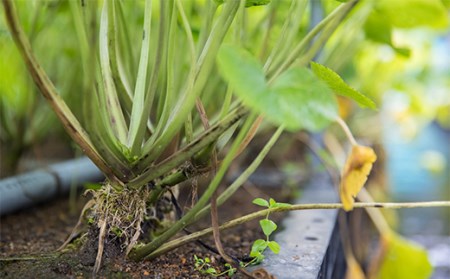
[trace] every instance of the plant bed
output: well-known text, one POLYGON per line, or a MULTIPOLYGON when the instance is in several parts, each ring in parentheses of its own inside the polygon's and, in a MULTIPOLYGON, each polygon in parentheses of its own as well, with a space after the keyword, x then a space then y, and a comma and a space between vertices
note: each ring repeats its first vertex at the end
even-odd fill
MULTIPOLYGON (((67 198, 57 200, 41 206, 32 208, 2 217, 0 231, 0 278, 68 278, 87 277, 91 276, 95 258, 95 249, 89 253, 69 253, 55 254, 56 249, 62 244, 77 222, 81 210, 88 198, 82 197, 77 200, 76 210, 71 211, 67 198)), ((119 257, 109 258, 115 251, 106 251, 106 260, 99 274, 100 277, 109 278, 176 278, 210 278, 195 269, 194 255, 200 258, 209 257, 212 261, 211 265, 220 270, 224 270, 224 262, 220 261, 220 256, 193 242, 150 261, 134 262, 119 257)), ((227 209, 220 212, 221 220, 229 220, 254 211, 258 208, 252 202, 255 193, 260 197, 271 197, 280 201, 287 201, 289 197, 286 192, 273 187, 264 187, 246 186, 237 193, 233 198, 223 205, 227 209)), ((257 221, 252 221, 228 230, 222 234, 222 239, 226 253, 241 260, 247 257, 253 241, 263 235, 257 221)), ((210 226, 210 218, 205 218, 192 229, 210 226)), ((211 237, 207 237, 203 240, 210 246, 215 247, 211 237)), ((277 222, 281 219, 282 214, 275 214, 273 219, 277 222)))

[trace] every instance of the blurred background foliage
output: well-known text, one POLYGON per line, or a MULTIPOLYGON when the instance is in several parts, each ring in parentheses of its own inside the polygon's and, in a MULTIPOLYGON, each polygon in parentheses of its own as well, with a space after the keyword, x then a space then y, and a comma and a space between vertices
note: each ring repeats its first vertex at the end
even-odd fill
MULTIPOLYGON (((1 169, 0 173, 2 177, 13 174, 17 171, 20 158, 28 152, 51 137, 55 137, 68 143, 68 137, 62 132, 62 128, 55 116, 37 90, 26 70, 26 67, 8 32, 2 15, 0 19, 0 113, 1 169)), ((72 109, 76 112, 80 111, 80 95, 81 81, 80 77, 81 67, 77 38, 73 36, 74 32, 73 22, 68 1, 18 1, 17 3, 22 23, 37 57, 72 109)))

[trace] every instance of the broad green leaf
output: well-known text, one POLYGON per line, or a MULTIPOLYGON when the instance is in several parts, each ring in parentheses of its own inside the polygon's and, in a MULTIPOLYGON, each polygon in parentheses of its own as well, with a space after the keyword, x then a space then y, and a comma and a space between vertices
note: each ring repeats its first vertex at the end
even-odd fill
POLYGON ((377 3, 377 9, 385 15, 384 19, 390 22, 394 27, 405 28, 412 28, 420 26, 425 26, 435 28, 445 28, 449 25, 448 13, 444 5, 441 0, 379 0, 377 3))
POLYGON ((283 124, 289 131, 297 131, 303 128, 312 131, 318 131, 329 125, 337 116, 337 103, 335 98, 326 84, 319 79, 308 69, 303 67, 289 69, 276 79, 273 83, 267 95, 259 100, 266 102, 261 108, 261 112, 270 120, 276 123, 283 124))
POLYGON ((362 107, 366 107, 370 108, 375 109, 376 107, 375 103, 370 99, 361 93, 349 86, 339 75, 329 68, 323 65, 311 61, 311 68, 318 78, 319 78, 328 84, 329 87, 338 94, 344 96, 348 97, 354 100, 362 107))
POLYGON ((269 241, 268 244, 269 249, 275 254, 278 254, 280 251, 280 247, 278 243, 274 241, 269 241))
POLYGON ((375 153, 372 148, 364 146, 355 145, 352 149, 350 154, 346 161, 342 175, 341 182, 339 187, 339 191, 342 204, 345 211, 353 210, 354 199, 364 185, 370 172, 372 168, 373 163, 376 161, 377 157, 375 153))
POLYGON ((263 207, 269 207, 269 203, 267 202, 268 201, 261 198, 257 198, 253 200, 252 203, 263 207))
POLYGON ((267 90, 267 85, 261 63, 247 51, 241 48, 228 45, 223 45, 218 52, 217 60, 220 71, 225 80, 229 82, 240 97, 245 96, 249 98, 245 98, 245 102, 251 102, 251 97, 259 97, 265 94, 267 90))
POLYGON ((270 236, 277 228, 277 225, 271 220, 266 219, 262 219, 261 221, 260 219, 260 225, 263 231, 266 236, 270 236))
POLYGON ((430 277, 433 269, 428 259, 426 251, 419 245, 405 239, 398 235, 390 235, 383 240, 387 243, 386 252, 383 258, 380 269, 378 273, 377 279, 405 278, 412 279, 425 279, 430 277))
POLYGON ((248 52, 243 49, 227 45, 221 48, 218 55, 218 63, 219 69, 224 79, 233 87, 235 92, 245 105, 264 115, 268 120, 278 125, 284 125, 287 130, 293 131, 297 131, 304 128, 313 131, 318 131, 326 127, 332 121, 337 117, 337 107, 336 100, 327 85, 316 77, 309 69, 302 67, 289 69, 278 77, 269 88, 265 79, 262 67, 258 60, 248 52))

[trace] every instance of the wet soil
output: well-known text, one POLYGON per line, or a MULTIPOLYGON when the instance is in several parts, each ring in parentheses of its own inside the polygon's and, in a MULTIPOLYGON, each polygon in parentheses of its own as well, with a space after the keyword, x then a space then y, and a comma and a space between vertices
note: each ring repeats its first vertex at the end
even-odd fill
MULTIPOLYGON (((64 241, 76 223, 82 208, 88 199, 80 196, 74 206, 70 207, 69 198, 65 197, 49 203, 15 213, 1 218, 0 223, 0 278, 91 278, 95 259, 92 259, 92 253, 73 252, 61 254, 53 253, 64 241)), ((149 261, 134 262, 112 255, 103 264, 97 278, 212 278, 195 270, 194 254, 198 257, 209 257, 212 261, 211 265, 224 271, 224 265, 219 256, 205 248, 195 243, 189 243, 156 259, 149 261)), ((252 185, 246 185, 235 194, 233 198, 219 209, 221 223, 226 221, 260 209, 251 203, 254 198, 259 197, 265 198, 272 197, 281 202, 287 202, 290 192, 270 187, 258 188, 252 185)), ((253 221, 232 229, 222 232, 222 241, 226 251, 231 256, 242 259, 248 255, 252 242, 257 239, 264 237, 257 221, 253 221)), ((210 219, 205 219, 194 227, 189 229, 193 230, 210 226, 210 219)), ((203 241, 213 246, 212 237, 205 237, 203 241)), ((281 216, 274 215, 271 219, 279 221, 281 216)))

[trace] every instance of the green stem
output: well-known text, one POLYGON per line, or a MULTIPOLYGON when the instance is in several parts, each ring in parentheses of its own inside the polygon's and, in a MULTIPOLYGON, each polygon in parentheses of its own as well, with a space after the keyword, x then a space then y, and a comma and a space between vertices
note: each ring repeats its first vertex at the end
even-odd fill
POLYGON ((155 179, 167 173, 184 162, 190 160, 190 158, 216 140, 235 123, 242 119, 245 114, 247 114, 247 110, 241 107, 229 113, 228 117, 224 119, 207 130, 190 143, 174 154, 160 163, 143 171, 141 175, 133 180, 129 181, 128 186, 134 188, 138 188, 155 179))
POLYGON ((355 4, 357 0, 353 0, 341 5, 332 12, 325 18, 314 27, 300 42, 291 52, 289 56, 283 61, 281 65, 275 65, 272 70, 270 70, 268 75, 271 80, 277 77, 294 63, 297 59, 308 47, 308 46, 313 39, 318 34, 337 18, 343 18, 350 10, 355 4))
POLYGON ((189 212, 188 212, 179 220, 161 235, 148 244, 139 247, 135 249, 130 253, 130 257, 137 260, 142 259, 158 248, 174 235, 185 227, 193 220, 195 216, 206 204, 218 186, 234 158, 235 154, 238 150, 241 142, 250 128, 256 116, 254 114, 248 117, 236 138, 213 179, 199 200, 189 212))
MULTIPOLYGON (((343 205, 339 203, 324 203, 322 204, 300 204, 283 207, 278 207, 270 209, 266 209, 255 212, 224 223, 223 225, 219 227, 222 230, 228 229, 247 222, 257 218, 261 218, 269 213, 284 212, 288 211, 305 210, 330 209, 342 209, 343 205)), ((415 208, 446 207, 450 207, 450 201, 432 201, 430 202, 420 202, 398 203, 362 203, 358 202, 354 204, 354 208, 381 208, 392 209, 415 208)), ((207 235, 212 234, 212 228, 208 228, 170 241, 169 241, 151 253, 145 258, 149 259, 153 259, 165 253, 183 245, 207 235)))
POLYGON ((148 113, 150 108, 145 105, 145 99, 148 64, 149 61, 151 29, 152 1, 150 0, 146 0, 145 4, 144 15, 143 34, 139 65, 134 94, 133 99, 133 104, 131 113, 129 133, 128 134, 128 146, 131 150, 131 154, 137 154, 137 151, 140 150, 142 143, 142 136, 145 131, 144 129, 148 119, 148 113))
POLYGON ((115 37, 115 30, 114 7, 113 3, 105 0, 101 16, 100 33, 99 46, 101 70, 104 89, 100 97, 105 99, 106 111, 108 115, 108 125, 107 127, 112 129, 114 135, 122 144, 126 144, 127 127, 118 97, 113 77, 112 65, 116 64, 115 37))
POLYGON ((174 105, 177 77, 175 71, 178 62, 176 58, 177 57, 178 35, 178 29, 177 20, 178 16, 177 11, 177 5, 173 4, 172 9, 171 20, 169 30, 167 46, 166 69, 166 90, 163 102, 161 115, 154 133, 156 135, 160 135, 164 127, 167 123, 170 114, 170 110, 174 107, 174 105))
POLYGON ((127 21, 124 12, 123 6, 123 2, 121 1, 116 1, 117 5, 117 8, 119 12, 119 21, 117 21, 121 24, 119 26, 121 27, 124 38, 120 41, 124 43, 123 48, 124 48, 127 54, 125 61, 129 64, 128 68, 129 76, 134 78, 136 75, 135 70, 136 72, 135 65, 135 56, 133 50, 133 46, 130 35, 129 28, 129 24, 127 24, 127 21))
POLYGON ((187 116, 193 109, 197 98, 203 89, 206 82, 209 78, 211 70, 215 63, 216 55, 223 40, 236 14, 239 3, 238 1, 227 1, 224 5, 220 16, 214 27, 202 53, 198 59, 195 69, 189 77, 187 83, 185 92, 179 100, 169 118, 168 125, 160 136, 156 140, 152 138, 147 141, 144 145, 143 151, 144 155, 138 165, 139 168, 150 165, 157 159, 183 124, 187 116))
POLYGON ((292 1, 287 18, 282 28, 282 30, 278 40, 276 44, 271 51, 269 56, 264 65, 265 73, 271 68, 272 64, 276 65, 280 65, 292 51, 291 47, 293 43, 295 38, 298 34, 300 30, 301 22, 307 6, 308 2, 307 0, 295 0, 297 1, 292 1))
MULTIPOLYGON (((221 193, 217 200, 218 206, 222 205, 225 201, 229 199, 239 188, 241 186, 247 181, 250 176, 258 167, 279 138, 284 129, 283 127, 279 127, 277 130, 252 162, 240 175, 223 193, 221 193)), ((208 206, 202 209, 195 217, 193 221, 194 222, 200 219, 208 213, 210 209, 210 204, 208 206)))

